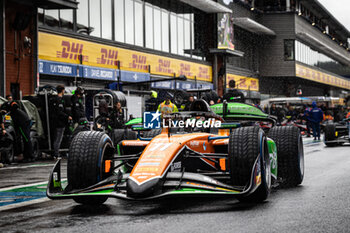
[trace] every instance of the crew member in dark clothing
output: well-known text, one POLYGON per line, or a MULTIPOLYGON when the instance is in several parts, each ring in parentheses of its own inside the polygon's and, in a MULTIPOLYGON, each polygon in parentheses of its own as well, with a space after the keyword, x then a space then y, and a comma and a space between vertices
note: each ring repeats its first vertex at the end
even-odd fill
POLYGON ((57 96, 53 97, 51 101, 51 105, 52 109, 51 113, 53 125, 55 130, 53 146, 54 148, 54 155, 55 159, 60 157, 59 152, 60 147, 66 126, 67 126, 69 120, 72 120, 72 117, 67 114, 66 110, 66 106, 63 97, 65 89, 63 85, 58 85, 56 88, 57 92, 57 96))
POLYGON ((229 88, 228 92, 223 95, 223 99, 227 101, 228 102, 239 102, 244 103, 245 101, 245 99, 244 94, 236 89, 235 88, 236 85, 235 80, 230 80, 229 83, 229 88))
MULTIPOLYGON (((5 125, 4 124, 2 112, 0 112, 0 126, 1 134, 0 135, 5 135, 6 133, 5 125)), ((0 104, 0 108, 1 110, 1 106, 0 104)))
POLYGON ((292 121, 296 120, 297 116, 295 109, 291 106, 289 106, 288 108, 288 112, 287 110, 286 116, 285 116, 288 121, 292 121))
POLYGON ((312 109, 307 106, 305 106, 305 108, 303 116, 305 121, 306 121, 307 131, 307 137, 310 137, 311 131, 312 130, 310 130, 312 126, 311 121, 311 114, 310 112, 311 110, 312 109))
POLYGON ((312 104, 312 108, 310 111, 311 120, 313 132, 314 140, 318 139, 319 141, 320 139, 320 123, 322 122, 323 118, 323 113, 321 109, 317 107, 317 105, 315 101, 312 104))
POLYGON ((124 128, 125 124, 124 117, 124 112, 122 108, 121 109, 121 104, 120 102, 116 102, 114 106, 112 111, 111 112, 109 117, 111 122, 110 124, 112 128, 117 129, 119 129, 124 128))
POLYGON ((188 101, 185 105, 184 111, 189 111, 192 104, 194 100, 194 96, 192 95, 190 95, 188 99, 188 101))
POLYGON ((77 88, 75 91, 74 95, 72 95, 71 100, 71 105, 73 122, 75 123, 79 123, 82 119, 86 120, 85 108, 84 103, 83 97, 84 91, 81 87, 77 87, 77 88))
POLYGON ((4 109, 7 113, 8 112, 12 119, 12 121, 14 125, 15 130, 20 134, 23 140, 24 145, 23 158, 24 156, 23 162, 29 162, 33 160, 32 153, 32 144, 30 134, 32 123, 30 118, 26 112, 20 109, 19 105, 14 101, 11 101, 6 103, 4 109))

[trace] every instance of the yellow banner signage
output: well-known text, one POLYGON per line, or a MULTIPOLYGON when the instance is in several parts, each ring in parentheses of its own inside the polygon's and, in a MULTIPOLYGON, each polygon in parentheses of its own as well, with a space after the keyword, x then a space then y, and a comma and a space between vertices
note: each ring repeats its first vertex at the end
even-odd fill
POLYGON ((321 83, 346 89, 350 89, 350 81, 348 80, 325 73, 299 64, 296 64, 296 76, 302 78, 321 83))
POLYGON ((244 90, 259 91, 259 81, 257 78, 253 78, 242 76, 230 74, 227 74, 226 76, 227 84, 227 88, 229 88, 229 86, 228 85, 230 80, 235 80, 236 84, 236 88, 239 89, 244 90))
POLYGON ((82 60, 84 65, 116 69, 118 61, 120 61, 120 66, 122 70, 126 70, 140 72, 149 72, 149 65, 151 74, 174 76, 185 75, 187 78, 194 79, 196 76, 197 80, 212 82, 212 70, 211 66, 170 58, 147 53, 144 53, 112 46, 96 43, 86 41, 47 33, 39 32, 39 59, 53 61, 80 64, 79 56, 82 55, 82 60))

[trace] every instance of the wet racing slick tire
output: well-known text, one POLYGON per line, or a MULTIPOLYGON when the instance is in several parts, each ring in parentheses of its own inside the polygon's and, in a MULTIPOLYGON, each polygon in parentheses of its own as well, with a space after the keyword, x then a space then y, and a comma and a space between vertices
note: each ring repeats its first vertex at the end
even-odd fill
POLYGON ((153 129, 149 131, 145 131, 143 135, 144 138, 153 138, 158 135, 161 134, 162 130, 161 128, 157 129, 153 129))
POLYGON ((304 176, 304 156, 303 143, 300 131, 297 127, 293 126, 274 126, 269 132, 268 136, 275 141, 277 148, 278 174, 278 178, 283 181, 280 183, 281 187, 293 187, 298 185, 302 183, 304 176))
POLYGON ((252 177, 252 170, 258 157, 261 170, 261 183, 253 193, 247 196, 237 197, 242 202, 261 202, 267 199, 271 189, 271 172, 267 141, 265 134, 259 127, 254 126, 252 127, 244 127, 234 130, 231 134, 229 139, 228 156, 230 167, 231 183, 235 186, 249 187, 252 177))
POLYGON ((324 129, 325 138, 325 142, 326 146, 331 147, 338 145, 338 143, 336 142, 329 142, 332 141, 336 140, 336 126, 333 124, 327 124, 324 129))
MULTIPOLYGON (((111 140, 105 133, 94 131, 83 131, 78 134, 73 140, 70 147, 69 152, 67 168, 67 173, 68 183, 71 189, 74 190, 86 188, 99 182, 112 175, 113 171, 113 162, 109 163, 111 167, 107 173, 105 170, 105 161, 113 158, 114 148, 111 140)), ((83 197, 77 197, 73 198, 76 202, 89 205, 96 205, 104 203, 107 199, 107 197, 91 196, 87 196, 83 197)))
POLYGON ((137 133, 133 131, 130 129, 114 129, 112 138, 114 143, 114 145, 116 145, 120 142, 124 140, 136 140, 137 138, 137 133))

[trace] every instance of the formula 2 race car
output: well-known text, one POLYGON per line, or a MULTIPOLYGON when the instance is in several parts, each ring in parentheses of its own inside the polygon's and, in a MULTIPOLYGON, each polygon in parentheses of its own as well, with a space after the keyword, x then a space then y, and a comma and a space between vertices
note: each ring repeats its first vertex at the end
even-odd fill
MULTIPOLYGON (((64 188, 61 182, 60 160, 56 163, 50 176, 47 191, 47 196, 52 199, 72 199, 79 203, 92 205, 104 203, 110 197, 131 200, 144 200, 175 196, 206 196, 210 195, 235 197, 244 202, 260 202, 266 200, 269 195, 272 185, 277 179, 285 186, 296 186, 302 183, 304 172, 304 157, 302 140, 300 132, 297 128, 292 126, 282 127, 273 126, 269 131, 267 136, 259 126, 249 126, 244 122, 225 122, 222 117, 214 113, 205 101, 198 99, 189 112, 183 112, 170 115, 171 128, 163 126, 162 133, 151 138, 144 138, 138 135, 138 140, 123 140, 118 145, 114 145, 110 138, 102 132, 88 131, 79 133, 72 141, 69 153, 67 169, 68 184, 64 188)), ((246 116, 260 121, 263 115, 254 117, 256 109, 251 110, 252 106, 236 103, 231 104, 238 111, 246 111, 246 116)), ((272 118, 267 117, 263 119, 274 123, 272 118)), ((224 107, 226 117, 229 109, 224 107)), ((243 120, 245 114, 239 114, 243 120)))
POLYGON ((326 146, 331 147, 335 146, 342 145, 347 142, 350 142, 350 134, 348 125, 350 124, 350 118, 348 118, 338 123, 328 124, 325 125, 324 130, 325 138, 324 136, 324 141, 326 145, 326 146))

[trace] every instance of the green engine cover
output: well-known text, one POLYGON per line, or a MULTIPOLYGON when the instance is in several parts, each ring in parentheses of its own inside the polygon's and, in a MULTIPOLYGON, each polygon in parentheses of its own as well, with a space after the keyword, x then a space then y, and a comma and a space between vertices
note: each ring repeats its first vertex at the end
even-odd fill
MULTIPOLYGON (((256 117, 263 118, 267 118, 268 114, 263 113, 262 111, 254 106, 248 104, 231 102, 233 103, 227 103, 227 117, 233 117, 238 116, 242 117, 243 116, 247 118, 252 118, 256 117)), ((214 113, 215 113, 222 116, 223 114, 223 103, 221 103, 210 106, 214 113)))
POLYGON ((272 139, 268 138, 268 146, 270 158, 271 170, 271 174, 273 178, 277 179, 277 169, 278 171, 277 162, 277 149, 276 144, 272 139))

